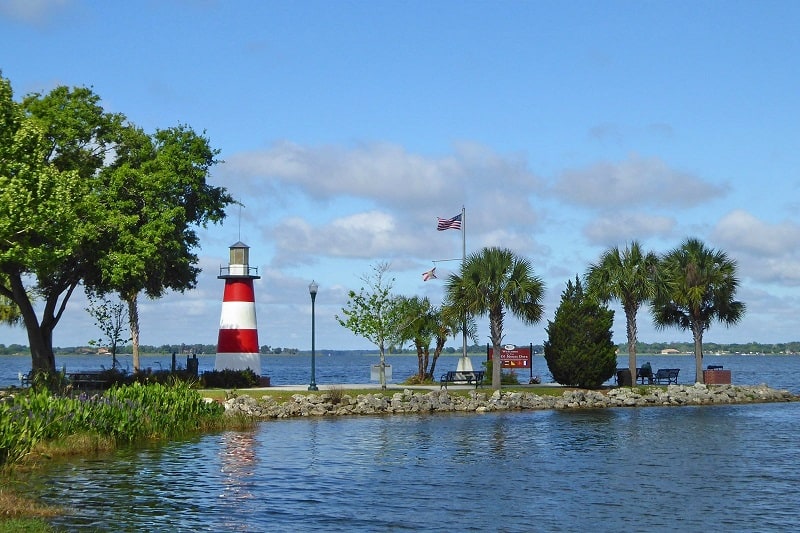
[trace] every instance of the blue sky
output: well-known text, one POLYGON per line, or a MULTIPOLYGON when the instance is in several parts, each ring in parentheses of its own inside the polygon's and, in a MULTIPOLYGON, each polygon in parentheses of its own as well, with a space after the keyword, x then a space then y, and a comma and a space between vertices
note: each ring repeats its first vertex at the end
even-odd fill
MULTIPOLYGON (((251 247, 251 262, 263 277, 255 283, 260 344, 310 349, 310 280, 320 283, 316 304, 317 348, 368 348, 372 345, 335 323, 348 294, 378 261, 389 261, 397 294, 428 296, 439 304, 444 280, 421 281, 433 260, 461 257, 461 233, 435 231, 436 217, 452 217, 465 208, 467 253, 485 246, 504 246, 529 259, 546 285, 545 320, 532 327, 507 319, 506 343, 542 343, 567 280, 584 271, 605 249, 637 239, 647 248, 661 254, 693 236, 737 260, 747 312, 741 324, 729 329, 715 323, 705 335, 706 342, 786 342, 800 339, 800 201, 800 3, 792 1, 375 1, 245 1, 177 0, 115 2, 70 0, 0 0, 0 68, 18 97, 64 85, 93 87, 108 111, 121 112, 147 132, 184 123, 207 134, 226 162, 214 168, 211 181, 227 189, 247 207, 233 210, 224 225, 202 232, 201 273, 197 290, 141 303, 142 344, 216 343, 223 284, 216 276, 227 261, 228 247, 240 238, 251 247)), ((56 346, 80 345, 100 335, 85 311, 84 295, 76 293, 53 338, 56 346)), ((655 330, 646 311, 639 314, 640 341, 691 341, 691 334, 677 329, 655 330)), ((0 327, 0 344, 28 343, 23 328, 0 327)), ((624 315, 615 302, 614 342, 625 342, 624 315)), ((436 267, 441 279, 458 264, 445 262, 436 267)), ((480 321, 480 343, 488 341, 488 324, 480 321)))

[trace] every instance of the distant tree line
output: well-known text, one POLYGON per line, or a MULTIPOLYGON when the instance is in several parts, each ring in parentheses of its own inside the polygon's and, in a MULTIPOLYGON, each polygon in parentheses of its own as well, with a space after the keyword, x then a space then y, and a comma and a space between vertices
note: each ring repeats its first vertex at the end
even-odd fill
MULTIPOLYGON (((783 343, 762 343, 754 342, 742 344, 704 343, 704 350, 708 355, 721 354, 800 354, 800 341, 783 343)), ((157 353, 186 355, 195 354, 199 355, 216 353, 216 345, 212 344, 166 344, 161 346, 144 345, 140 346, 141 353, 157 353)), ((647 354, 657 354, 666 349, 675 349, 681 354, 691 354, 694 348, 691 342, 663 342, 651 343, 637 342, 636 347, 638 353, 647 354)), ((266 346, 260 346, 260 353, 264 355, 304 355, 310 353, 310 350, 300 350, 296 348, 285 348, 266 346)), ((30 355, 29 346, 16 344, 0 344, 0 355, 30 355)), ((326 349, 317 349, 318 352, 333 355, 370 355, 375 353, 375 349, 342 350, 326 349)), ((85 347, 55 347, 54 352, 58 355, 69 355, 79 353, 95 353, 97 348, 85 347)), ((486 345, 473 344, 468 346, 467 353, 473 356, 485 356, 487 349, 486 345)), ((393 355, 416 354, 415 348, 392 349, 388 352, 393 355)), ((461 347, 450 346, 443 349, 442 353, 452 355, 461 353, 461 347)), ((130 345, 117 348, 117 354, 131 354, 133 349, 130 345)), ((541 356, 543 352, 543 344, 533 344, 534 355, 541 356)), ((628 348, 626 343, 616 345, 621 354, 628 348)))

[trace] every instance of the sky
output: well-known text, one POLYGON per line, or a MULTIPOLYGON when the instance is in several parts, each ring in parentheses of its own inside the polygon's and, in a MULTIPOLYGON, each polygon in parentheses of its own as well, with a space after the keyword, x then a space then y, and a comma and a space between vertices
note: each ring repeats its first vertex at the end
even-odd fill
MULTIPOLYGON (((0 67, 18 99, 63 85, 92 87, 108 111, 119 112, 148 132, 183 124, 206 134, 225 162, 213 167, 209 182, 226 188, 245 207, 229 209, 225 223, 202 230, 197 289, 140 302, 141 344, 216 343, 224 282, 216 277, 228 261, 228 247, 239 239, 250 246, 250 264, 259 268, 255 291, 260 345, 308 350, 311 346, 311 302, 307 284, 316 280, 315 335, 317 349, 368 349, 374 346, 336 323, 350 290, 358 290, 377 263, 388 262, 395 294, 426 296, 439 305, 447 275, 457 270, 462 253, 462 232, 436 230, 436 220, 465 212, 466 254, 491 246, 504 247, 529 260, 545 286, 543 321, 531 326, 506 316, 504 343, 522 345, 543 343, 567 281, 583 275, 605 250, 635 241, 661 255, 693 236, 736 261, 746 313, 737 326, 711 325, 703 340, 721 343, 800 341, 800 55, 800 2, 792 1, 449 0, 359 1, 132 0, 127 2, 76 0, 0 0, 0 67), (439 278, 424 282, 421 275, 435 265, 439 278)), ((54 334, 54 346, 81 346, 101 335, 86 311, 86 297, 77 290, 54 334)), ((640 342, 691 342, 691 333, 675 328, 656 330, 646 308, 638 316, 640 342)), ((0 344, 28 344, 24 328, 0 326, 0 344)), ((623 310, 615 301, 614 342, 626 342, 623 310)), ((488 321, 479 319, 479 343, 488 342, 488 321)))

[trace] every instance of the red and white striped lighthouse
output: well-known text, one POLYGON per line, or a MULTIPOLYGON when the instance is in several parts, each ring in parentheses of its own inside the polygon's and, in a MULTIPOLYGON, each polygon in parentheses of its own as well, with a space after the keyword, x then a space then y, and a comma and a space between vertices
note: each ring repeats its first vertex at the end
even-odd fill
POLYGON ((259 375, 261 374, 261 364, 258 339, 253 280, 261 278, 257 274, 257 267, 249 267, 249 247, 240 241, 230 246, 230 259, 228 267, 220 267, 219 279, 225 279, 225 284, 219 330, 215 370, 244 370, 249 368, 259 375))

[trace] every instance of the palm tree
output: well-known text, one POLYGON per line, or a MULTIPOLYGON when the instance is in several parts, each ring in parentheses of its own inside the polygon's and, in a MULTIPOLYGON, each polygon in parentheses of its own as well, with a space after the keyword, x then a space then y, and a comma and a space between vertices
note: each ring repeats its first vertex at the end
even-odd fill
POLYGON ((418 372, 417 379, 421 382, 425 381, 428 367, 430 346, 436 326, 438 311, 432 306, 428 298, 419 296, 407 297, 400 296, 398 300, 399 311, 401 316, 401 323, 399 329, 399 339, 401 343, 412 341, 417 351, 418 363, 418 372))
MULTIPOLYGON (((408 341, 413 342, 417 352, 418 360, 418 372, 417 379, 421 382, 433 380, 436 364, 448 338, 463 331, 463 321, 456 316, 446 308, 438 308, 432 305, 428 298, 418 296, 408 297, 400 296, 398 300, 398 306, 401 317, 401 323, 399 327, 399 340, 402 344, 408 341), (429 353, 432 342, 434 346, 433 354, 429 353)), ((467 335, 474 339, 475 322, 470 319, 467 323, 467 335)))
POLYGON ((656 279, 658 259, 655 253, 643 251, 641 246, 636 240, 623 250, 616 247, 604 252, 597 263, 591 265, 587 275, 587 292, 604 303, 618 299, 622 305, 626 318, 627 339, 629 359, 629 368, 633 384, 636 378, 637 313, 642 304, 653 300, 656 294, 656 279))
POLYGON ((493 348, 492 388, 499 391, 501 384, 501 345, 503 337, 503 321, 507 309, 526 324, 532 324, 541 320, 543 312, 542 300, 544 289, 543 281, 534 275, 531 263, 527 259, 519 257, 509 250, 496 247, 488 247, 469 255, 462 265, 459 273, 450 275, 446 284, 446 302, 456 310, 460 316, 488 316, 490 328, 490 337, 493 348))
POLYGON ((689 238, 679 247, 669 252, 661 259, 659 268, 662 276, 658 294, 653 307, 654 320, 657 327, 662 328, 673 325, 692 331, 694 340, 696 371, 696 382, 703 383, 702 364, 702 342, 704 333, 715 319, 728 326, 739 323, 745 311, 745 304, 734 299, 739 283, 736 273, 737 267, 736 262, 728 258, 725 253, 708 248, 698 239, 689 238))

